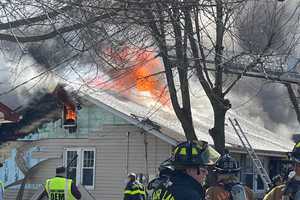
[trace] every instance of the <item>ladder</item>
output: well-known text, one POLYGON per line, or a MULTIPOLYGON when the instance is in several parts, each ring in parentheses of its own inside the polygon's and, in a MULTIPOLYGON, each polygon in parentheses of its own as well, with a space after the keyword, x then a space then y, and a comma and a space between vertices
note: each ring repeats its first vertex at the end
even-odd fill
POLYGON ((244 147, 248 153, 255 167, 265 186, 266 190, 269 190, 269 188, 272 184, 272 182, 267 172, 263 166, 263 165, 255 152, 246 136, 239 123, 235 118, 233 122, 231 118, 228 118, 231 124, 239 138, 244 147))

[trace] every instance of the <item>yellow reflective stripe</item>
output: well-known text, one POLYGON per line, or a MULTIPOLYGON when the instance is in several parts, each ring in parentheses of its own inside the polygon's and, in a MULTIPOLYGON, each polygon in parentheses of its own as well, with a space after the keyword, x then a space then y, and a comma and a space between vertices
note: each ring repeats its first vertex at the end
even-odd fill
POLYGON ((178 150, 180 149, 177 147, 176 147, 173 152, 174 155, 176 155, 178 150))
POLYGON ((196 148, 192 148, 192 155, 198 155, 198 152, 196 148))
POLYGON ((124 194, 136 195, 134 194, 141 194, 145 195, 145 191, 139 190, 130 191, 132 190, 126 190, 125 189, 124 194))
POLYGON ((178 154, 185 155, 187 154, 186 149, 187 148, 181 148, 180 153, 178 154))
POLYGON ((296 145, 297 149, 298 148, 300 147, 300 143, 299 141, 296 145))

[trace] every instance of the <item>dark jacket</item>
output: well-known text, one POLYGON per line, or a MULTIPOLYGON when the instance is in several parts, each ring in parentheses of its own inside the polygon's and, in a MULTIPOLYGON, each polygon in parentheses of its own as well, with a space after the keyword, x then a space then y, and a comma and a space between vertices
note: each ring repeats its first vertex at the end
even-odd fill
POLYGON ((163 200, 167 199, 172 200, 200 200, 204 199, 205 195, 202 185, 195 180, 195 179, 188 175, 184 173, 179 171, 175 171, 173 175, 170 179, 171 183, 166 187, 162 186, 155 189, 152 195, 152 200, 163 200))
POLYGON ((146 198, 146 194, 144 186, 140 183, 136 181, 129 181, 126 186, 124 192, 124 200, 145 200, 146 198))

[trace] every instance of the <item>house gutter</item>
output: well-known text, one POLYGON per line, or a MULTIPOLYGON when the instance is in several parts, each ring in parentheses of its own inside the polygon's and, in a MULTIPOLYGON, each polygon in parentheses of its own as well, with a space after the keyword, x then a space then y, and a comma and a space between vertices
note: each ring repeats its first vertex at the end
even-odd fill
POLYGON ((165 135, 158 130, 154 127, 130 116, 119 111, 105 104, 99 100, 88 95, 83 93, 81 93, 83 98, 108 111, 118 116, 132 124, 157 137, 170 144, 174 146, 178 144, 178 141, 172 138, 165 135))
MULTIPOLYGON (((274 157, 287 159, 287 156, 288 152, 277 151, 265 150, 255 149, 255 153, 259 156, 261 156, 274 157)), ((230 152, 234 153, 243 154, 247 154, 248 156, 248 152, 242 147, 238 147, 226 146, 226 147, 230 152)))

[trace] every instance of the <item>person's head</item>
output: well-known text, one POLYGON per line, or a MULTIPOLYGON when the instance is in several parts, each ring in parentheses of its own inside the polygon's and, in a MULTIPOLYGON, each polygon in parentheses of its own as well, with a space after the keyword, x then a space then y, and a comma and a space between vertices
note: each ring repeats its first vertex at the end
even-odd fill
POLYGON ((283 177, 282 179, 281 175, 277 174, 279 175, 277 175, 272 178, 272 182, 274 186, 278 186, 282 184, 283 182, 283 177))
POLYGON ((240 168, 238 162, 232 157, 230 155, 228 151, 226 151, 226 152, 217 162, 214 168, 217 173, 219 178, 217 179, 225 179, 226 177, 231 178, 235 177, 240 170, 240 168))
POLYGON ((172 156, 170 161, 172 165, 176 170, 180 170, 184 172, 193 178, 200 183, 203 183, 208 173, 207 167, 214 165, 221 155, 215 150, 206 143, 208 142, 200 141, 187 141, 179 144, 173 149, 172 156))
POLYGON ((294 170, 296 175, 299 176, 300 176, 300 141, 298 141, 295 145, 291 153, 291 158, 294 164, 294 170))
POLYGON ((66 170, 66 168, 62 166, 57 168, 56 169, 56 175, 59 176, 65 176, 66 170))
POLYGON ((131 181, 135 181, 137 176, 136 175, 135 173, 129 173, 128 176, 128 180, 131 181))

